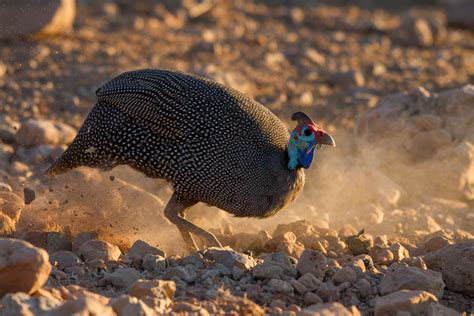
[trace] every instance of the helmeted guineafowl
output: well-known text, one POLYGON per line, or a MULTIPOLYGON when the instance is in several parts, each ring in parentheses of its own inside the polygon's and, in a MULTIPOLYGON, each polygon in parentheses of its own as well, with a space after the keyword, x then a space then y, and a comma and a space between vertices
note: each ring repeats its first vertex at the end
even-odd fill
POLYGON ((167 218, 177 226, 189 248, 197 248, 191 233, 203 237, 208 246, 221 246, 214 235, 185 219, 186 210, 200 201, 222 209, 239 217, 266 217, 275 213, 297 197, 304 184, 304 173, 301 167, 307 168, 311 162, 315 146, 322 144, 334 145, 333 139, 301 111, 293 114, 292 119, 299 123, 290 136, 282 122, 269 110, 257 102, 232 89, 205 78, 169 70, 140 70, 123 73, 97 90, 98 103, 91 110, 73 142, 48 170, 48 174, 57 174, 79 166, 93 167, 107 170, 122 164, 127 164, 149 177, 165 179, 172 182, 174 192, 164 211, 167 218))

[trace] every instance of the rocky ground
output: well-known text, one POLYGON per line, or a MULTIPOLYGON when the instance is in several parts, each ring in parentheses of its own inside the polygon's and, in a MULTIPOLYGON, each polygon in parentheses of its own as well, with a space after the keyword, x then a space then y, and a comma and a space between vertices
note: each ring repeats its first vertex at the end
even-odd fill
POLYGON ((115 2, 79 1, 73 33, 41 39, 10 39, 1 41, 0 56, 0 235, 0 315, 62 315, 77 314, 116 315, 194 314, 359 315, 453 315, 474 313, 474 86, 474 33, 470 1, 425 1, 421 7, 404 0, 397 8, 371 1, 327 3, 309 6, 310 1, 296 1, 291 7, 276 2, 222 1, 153 3, 145 0, 130 2, 120 0, 115 2), (176 68, 212 78, 248 94, 270 108, 292 128, 289 117, 296 109, 307 112, 335 136, 338 148, 317 153, 315 166, 307 172, 305 189, 298 201, 271 219, 236 219, 205 205, 190 213, 192 221, 213 231, 226 247, 187 253, 176 229, 161 214, 171 191, 167 183, 146 178, 124 167, 105 173, 83 168, 54 179, 45 179, 42 173, 70 142, 95 99, 94 91, 103 83, 123 71, 146 67, 176 68))

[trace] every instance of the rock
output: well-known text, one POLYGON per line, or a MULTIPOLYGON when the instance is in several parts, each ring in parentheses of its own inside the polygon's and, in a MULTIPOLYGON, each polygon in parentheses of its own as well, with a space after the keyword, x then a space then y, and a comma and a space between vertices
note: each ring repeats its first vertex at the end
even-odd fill
POLYGON ((153 279, 155 280, 138 280, 129 288, 128 293, 129 295, 134 296, 138 298, 143 298, 147 296, 159 298, 161 299, 168 298, 173 301, 176 290, 176 285, 174 281, 168 281, 153 279))
POLYGON ((338 287, 336 287, 332 281, 328 281, 321 284, 316 292, 317 295, 323 299, 323 301, 328 302, 338 301, 340 297, 340 292, 338 287))
POLYGON ((273 234, 274 237, 278 237, 283 235, 288 232, 292 232, 297 237, 295 238, 300 239, 307 235, 310 235, 315 234, 315 230, 313 225, 312 225, 306 220, 300 220, 298 221, 286 224, 279 224, 276 228, 273 234))
POLYGON ((341 237, 348 237, 353 235, 357 235, 358 231, 350 224, 347 224, 340 228, 340 229, 338 232, 338 236, 341 237))
POLYGON ((292 285, 288 282, 282 280, 276 279, 271 279, 268 284, 268 285, 273 293, 278 293, 288 295, 293 295, 294 291, 292 285))
POLYGON ((278 252, 267 256, 262 264, 257 265, 253 270, 253 277, 260 279, 281 279, 285 277, 293 277, 293 278, 297 276, 297 270, 293 266, 290 261, 290 260, 286 254, 282 252, 278 252))
POLYGON ((63 0, 57 1, 49 0, 43 3, 31 3, 27 5, 21 2, 6 2, 3 6, 0 16, 0 38, 4 38, 13 39, 18 37, 32 34, 38 36, 48 36, 66 33, 72 29, 76 11, 76 2, 72 0, 63 0))
POLYGON ((25 188, 23 189, 24 195, 24 203, 27 205, 34 201, 36 197, 36 195, 35 191, 29 188, 25 188))
POLYGON ((170 267, 166 269, 163 275, 163 278, 169 280, 176 277, 188 283, 192 282, 196 279, 197 275, 194 267, 190 265, 189 265, 185 267, 180 266, 174 267, 170 267))
POLYGON ((309 306, 301 310, 301 312, 297 315, 306 316, 330 316, 334 315, 341 316, 359 316, 361 315, 357 308, 354 307, 349 310, 340 303, 336 302, 331 303, 317 304, 309 306))
POLYGON ((394 255, 391 251, 387 249, 383 249, 379 247, 373 247, 369 252, 369 254, 373 259, 376 263, 380 264, 387 265, 391 264, 394 260, 394 255))
POLYGON ((54 252, 62 250, 71 250, 71 243, 65 234, 61 232, 54 232, 32 231, 28 231, 21 234, 21 239, 29 242, 38 247, 44 248, 49 252, 54 252))
POLYGON ((69 300, 56 309, 52 314, 55 315, 93 315, 110 316, 114 316, 115 314, 112 308, 108 305, 104 304, 93 296, 86 295, 88 296, 79 296, 78 298, 69 300))
POLYGON ((34 292, 44 285, 47 280, 52 268, 50 264, 47 252, 24 241, 13 239, 6 239, 0 238, 0 281, 0 297, 7 293, 22 291, 29 294, 34 292))
POLYGON ((105 241, 95 240, 91 240, 84 243, 80 246, 79 251, 80 256, 82 256, 85 261, 90 261, 94 260, 99 259, 106 261, 111 260, 116 260, 120 257, 121 253, 120 249, 116 246, 109 243, 105 241))
POLYGON ((403 289, 410 290, 421 290, 432 293, 438 298, 442 297, 445 284, 442 279, 441 273, 429 270, 425 270, 415 267, 403 267, 403 266, 393 271, 389 271, 382 279, 380 286, 380 291, 383 296, 403 289))
POLYGON ((361 87, 365 84, 365 79, 363 75, 360 71, 348 71, 346 72, 337 72, 333 74, 330 76, 328 81, 333 85, 338 86, 342 88, 349 88, 354 86, 361 87))
POLYGON ((70 144, 77 133, 74 128, 62 123, 57 123, 47 120, 39 120, 31 119, 22 124, 17 133, 17 143, 23 146, 30 147, 44 144, 57 145, 70 144))
POLYGON ((165 258, 159 255, 147 254, 143 257, 142 266, 143 268, 149 271, 154 272, 162 271, 166 268, 167 264, 167 262, 165 258))
POLYGON ((141 274, 136 270, 132 268, 120 268, 111 273, 105 275, 103 280, 105 284, 111 284, 116 287, 123 288, 127 287, 134 283, 141 278, 141 274))
POLYGON ((299 294, 304 294, 311 291, 315 291, 320 287, 323 282, 318 279, 311 273, 307 273, 299 278, 298 280, 294 279, 290 281, 291 284, 294 288, 299 294))
POLYGON ((389 248, 389 250, 393 253, 394 257, 394 261, 400 261, 410 256, 409 251, 402 245, 398 243, 393 243, 389 248))
POLYGON ((468 295, 474 296, 474 265, 471 263, 474 262, 474 240, 468 240, 445 247, 437 251, 426 254, 423 258, 428 268, 442 273, 443 278, 448 288, 468 295))
POLYGON ((372 246, 373 248, 373 239, 371 235, 367 234, 363 234, 350 236, 345 239, 345 243, 346 242, 348 247, 353 254, 355 256, 363 254, 368 254, 369 251, 372 246))
POLYGON ((307 292, 304 296, 303 300, 305 305, 322 304, 323 302, 323 301, 316 293, 312 292, 307 292))
POLYGON ((273 238, 265 243, 264 248, 265 252, 275 252, 282 251, 286 253, 287 255, 295 257, 299 257, 304 249, 303 245, 297 241, 296 235, 292 232, 287 232, 282 235, 273 238))
POLYGON ((469 0, 458 0, 454 1, 447 1, 448 5, 447 10, 447 20, 448 24, 453 26, 466 28, 474 30, 474 22, 471 15, 474 10, 474 3, 469 0))
POLYGON ((40 296, 32 297, 26 293, 20 292, 12 294, 6 294, 0 302, 0 311, 2 315, 43 315, 55 309, 63 303, 60 300, 53 297, 46 297, 40 296))
POLYGON ((244 271, 247 271, 251 269, 256 266, 255 260, 251 257, 245 254, 236 252, 230 249, 211 247, 206 250, 205 254, 206 258, 208 256, 217 263, 219 263, 223 265, 231 271, 232 271, 233 267, 236 267, 244 271))
POLYGON ((332 282, 333 281, 335 285, 338 285, 345 282, 354 283, 357 279, 357 275, 355 271, 351 268, 347 266, 345 266, 340 269, 336 270, 332 278, 332 282))
POLYGON ((431 309, 430 305, 437 302, 436 298, 433 294, 423 291, 418 291, 403 290, 381 297, 377 298, 375 305, 375 315, 385 316, 398 315, 402 312, 410 313, 410 315, 430 315, 426 312, 431 309))
POLYGON ((308 273, 312 273, 318 278, 322 278, 327 268, 327 260, 325 256, 321 252, 312 250, 306 249, 302 254, 297 263, 296 268, 301 275, 308 273))
POLYGON ((0 238, 4 237, 8 237, 12 235, 15 231, 15 222, 8 216, 2 213, 0 213, 0 238))
POLYGON ((78 252, 81 245, 86 242, 92 240, 96 239, 98 238, 98 234, 95 232, 80 232, 82 233, 78 233, 74 238, 72 242, 72 249, 74 252, 78 252))
POLYGON ((426 264, 422 258, 420 257, 409 257, 411 258, 406 258, 402 260, 402 262, 407 264, 410 266, 417 267, 424 270, 427 270, 427 268, 426 264))
POLYGON ((141 240, 136 240, 132 246, 127 253, 127 256, 132 259, 143 259, 144 256, 148 254, 154 255, 158 255, 162 257, 166 257, 164 251, 152 246, 145 242, 141 240))
POLYGON ((157 315, 155 311, 150 307, 142 301, 135 297, 126 295, 122 295, 118 297, 113 299, 112 299, 110 304, 117 315, 121 316, 136 315, 150 316, 157 315))
POLYGON ((63 270, 66 268, 71 267, 81 262, 80 258, 72 252, 70 251, 66 251, 62 250, 60 251, 54 252, 50 254, 50 258, 49 259, 51 264, 61 270, 63 270))
POLYGON ((453 243, 450 240, 444 236, 434 236, 425 241, 424 245, 427 251, 429 252, 438 250, 448 246, 453 243))
POLYGON ((8 216, 16 223, 17 223, 21 215, 24 204, 23 200, 18 196, 11 192, 0 192, 0 211, 4 214, 8 216))

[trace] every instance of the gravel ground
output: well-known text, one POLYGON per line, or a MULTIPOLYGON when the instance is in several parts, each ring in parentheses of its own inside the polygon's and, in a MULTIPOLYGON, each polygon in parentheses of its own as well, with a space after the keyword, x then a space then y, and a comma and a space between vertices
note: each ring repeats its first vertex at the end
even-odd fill
POLYGON ((397 9, 369 1, 332 3, 296 1, 291 5, 248 1, 162 2, 121 0, 114 2, 80 1, 72 33, 41 39, 9 39, 0 43, 0 238, 0 306, 0 315, 94 313, 100 315, 210 314, 255 315, 265 314, 284 315, 453 315, 474 313, 474 145, 474 29, 448 1, 426 1, 422 7, 405 0, 397 9), (163 218, 162 210, 171 192, 165 182, 148 179, 124 167, 105 173, 81 168, 56 179, 43 179, 42 172, 66 147, 94 103, 96 88, 123 71, 148 67, 178 69, 214 79, 247 94, 268 107, 292 128, 290 114, 303 109, 336 137, 337 150, 318 153, 316 166, 307 173, 305 190, 298 201, 271 219, 235 219, 204 205, 190 215, 194 222, 213 231, 227 248, 210 248, 191 254, 185 252, 177 230, 163 218))

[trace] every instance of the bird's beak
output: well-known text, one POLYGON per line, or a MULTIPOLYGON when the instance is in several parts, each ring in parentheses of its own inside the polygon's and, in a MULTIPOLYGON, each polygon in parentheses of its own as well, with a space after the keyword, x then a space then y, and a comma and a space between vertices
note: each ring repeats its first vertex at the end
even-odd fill
POLYGON ((320 144, 329 145, 335 147, 336 147, 336 144, 333 138, 330 134, 326 133, 324 133, 324 135, 316 140, 320 144))

